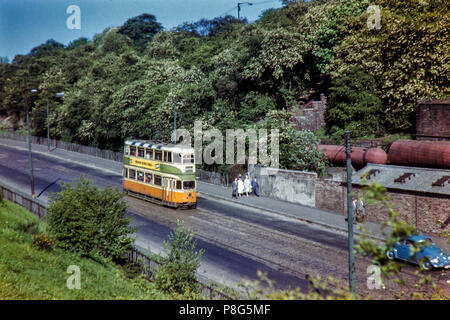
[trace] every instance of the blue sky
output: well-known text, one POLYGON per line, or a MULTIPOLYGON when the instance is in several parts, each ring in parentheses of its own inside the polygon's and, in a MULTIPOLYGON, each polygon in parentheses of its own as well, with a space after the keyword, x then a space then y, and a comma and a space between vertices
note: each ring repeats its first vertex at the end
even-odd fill
MULTIPOLYGON (((157 19, 167 30, 184 22, 193 22, 205 18, 213 18, 226 13, 237 16, 237 0, 86 0, 0 0, 0 56, 7 56, 11 62, 16 54, 26 54, 33 48, 49 39, 53 39, 66 45, 71 41, 80 37, 86 37, 90 39, 96 34, 111 26, 120 26, 128 19, 144 13, 149 13, 155 15, 157 19), (65 12, 70 5, 77 5, 81 12, 81 29, 67 29, 66 22, 71 14, 65 12)), ((263 11, 269 8, 278 8, 282 6, 281 1, 275 0, 254 0, 252 7, 246 4, 241 6, 241 17, 247 18, 250 22, 256 20, 263 11)))

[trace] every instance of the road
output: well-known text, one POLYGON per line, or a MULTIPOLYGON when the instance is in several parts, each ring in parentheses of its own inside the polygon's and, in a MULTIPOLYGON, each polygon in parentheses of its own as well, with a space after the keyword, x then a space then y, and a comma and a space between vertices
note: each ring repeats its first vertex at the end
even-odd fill
MULTIPOLYGON (((299 287, 303 290, 308 286, 305 275, 313 275, 325 278, 330 276, 341 280, 344 285, 348 282, 348 270, 347 239, 345 235, 303 223, 298 220, 220 200, 199 196, 197 210, 176 210, 149 203, 135 198, 126 197, 132 217, 132 224, 139 229, 134 236, 138 247, 160 253, 163 248, 162 244, 176 224, 177 220, 183 220, 186 226, 194 231, 197 241, 197 247, 205 250, 199 270, 200 275, 218 283, 222 283, 234 287, 244 279, 257 280, 257 270, 265 271, 269 278, 275 281, 275 287, 282 289, 299 287)), ((90 180, 101 189, 110 186, 121 189, 121 175, 108 170, 86 166, 66 160, 54 158, 44 154, 34 153, 33 160, 35 177, 36 195, 41 199, 47 201, 50 194, 61 190, 60 183, 70 182, 82 175, 90 180)), ((26 150, 0 145, 0 181, 22 190, 29 191, 29 173, 28 154, 26 150)), ((356 276, 357 292, 364 295, 368 294, 377 298, 393 298, 384 290, 367 290, 367 268, 370 264, 369 259, 356 255, 356 276)), ((406 272, 412 275, 407 280, 411 282, 415 278, 412 274, 415 267, 405 266, 406 272)))

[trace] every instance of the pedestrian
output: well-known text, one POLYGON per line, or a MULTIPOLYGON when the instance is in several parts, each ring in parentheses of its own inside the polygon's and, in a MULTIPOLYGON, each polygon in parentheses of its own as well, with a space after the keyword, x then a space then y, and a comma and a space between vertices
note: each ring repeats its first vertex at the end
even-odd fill
POLYGON ((238 184, 238 180, 239 179, 235 178, 232 183, 232 198, 237 198, 238 184))
POLYGON ((258 198, 259 196, 259 185, 257 181, 256 176, 252 181, 251 185, 252 189, 252 194, 257 196, 258 198))
POLYGON ((242 197, 243 196, 244 188, 244 184, 242 180, 241 175, 237 182, 238 188, 238 197, 242 197))
POLYGON ((247 174, 244 181, 244 192, 245 192, 247 197, 249 196, 249 192, 250 194, 252 191, 251 183, 249 178, 247 174))
POLYGON ((358 199, 354 204, 356 208, 355 211, 355 216, 356 222, 361 223, 364 221, 365 215, 365 208, 362 199, 358 199))

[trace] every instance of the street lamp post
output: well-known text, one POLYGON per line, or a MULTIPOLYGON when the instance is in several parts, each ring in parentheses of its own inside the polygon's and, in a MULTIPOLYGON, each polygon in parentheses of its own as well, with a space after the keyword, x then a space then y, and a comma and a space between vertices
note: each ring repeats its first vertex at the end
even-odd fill
POLYGON ((29 151, 29 158, 30 174, 30 178, 31 192, 32 198, 35 198, 35 187, 34 182, 33 165, 32 161, 31 140, 30 131, 29 114, 29 110, 27 98, 27 90, 28 92, 27 86, 26 77, 24 77, 24 98, 26 113, 27 136, 28 147, 29 151))
POLYGON ((46 105, 47 129, 47 136, 48 148, 48 152, 50 152, 50 136, 49 129, 50 125, 49 120, 49 110, 48 93, 48 80, 46 80, 46 105))
POLYGON ((353 203, 351 194, 352 192, 351 166, 351 156, 350 135, 350 131, 345 131, 344 135, 345 139, 347 162, 347 194, 348 216, 348 233, 349 255, 349 285, 351 293, 354 294, 355 292, 355 273, 354 250, 353 222, 354 217, 353 208, 353 203))
MULTIPOLYGON (((49 93, 48 84, 48 80, 46 80, 46 112, 47 132, 47 138, 48 152, 50 152, 50 129, 49 110, 49 101, 48 97, 49 93)), ((57 94, 56 92, 56 97, 60 97, 60 98, 64 97, 64 92, 58 92, 57 94)), ((31 92, 35 93, 39 91, 39 89, 32 89, 31 92)))
POLYGON ((250 6, 254 4, 253 3, 247 2, 238 2, 237 6, 238 10, 238 20, 240 20, 240 17, 241 5, 246 4, 250 6))

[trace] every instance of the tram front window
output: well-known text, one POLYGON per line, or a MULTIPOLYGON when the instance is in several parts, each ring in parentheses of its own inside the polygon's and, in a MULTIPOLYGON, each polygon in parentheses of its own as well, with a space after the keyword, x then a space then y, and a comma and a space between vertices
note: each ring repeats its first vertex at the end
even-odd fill
POLYGON ((189 189, 195 189, 195 181, 184 181, 183 184, 183 188, 184 190, 189 189))
POLYGON ((194 163, 194 154, 187 154, 183 155, 183 164, 187 164, 194 163))

